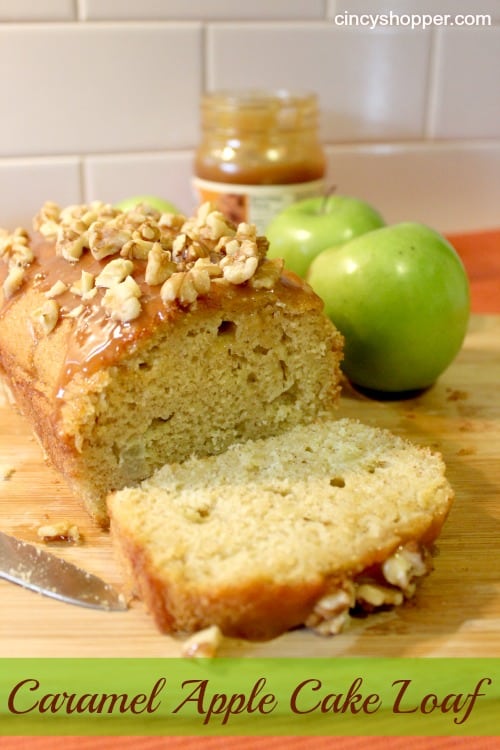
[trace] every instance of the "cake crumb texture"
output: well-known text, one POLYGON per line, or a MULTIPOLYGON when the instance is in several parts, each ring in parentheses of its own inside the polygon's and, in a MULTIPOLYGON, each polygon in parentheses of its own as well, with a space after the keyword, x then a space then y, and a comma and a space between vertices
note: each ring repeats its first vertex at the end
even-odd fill
POLYGON ((446 479, 442 458, 428 449, 415 446, 390 433, 349 420, 326 420, 289 429, 281 435, 234 445, 219 455, 165 466, 140 486, 110 495, 109 504, 114 541, 138 595, 144 599, 161 630, 168 632, 193 632, 215 624, 227 635, 259 639, 271 637, 293 627, 316 621, 321 608, 329 607, 333 619, 356 604, 356 587, 368 601, 382 597, 380 604, 400 601, 386 592, 412 594, 410 567, 419 577, 429 571, 423 558, 440 531, 454 496, 446 479), (389 559, 387 578, 383 578, 383 565, 389 559))

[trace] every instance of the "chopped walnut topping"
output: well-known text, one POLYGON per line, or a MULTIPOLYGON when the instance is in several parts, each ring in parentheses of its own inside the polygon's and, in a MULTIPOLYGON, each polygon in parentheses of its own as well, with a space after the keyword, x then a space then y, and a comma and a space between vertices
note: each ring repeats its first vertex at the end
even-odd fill
POLYGON ((306 620, 305 625, 321 635, 333 635, 341 632, 349 622, 349 611, 355 604, 354 587, 351 582, 347 581, 339 589, 326 595, 316 602, 313 611, 306 620))
POLYGON ((228 256, 222 259, 220 264, 223 270, 223 276, 229 283, 237 285, 241 284, 249 280, 254 274, 257 269, 258 263, 258 258, 254 256, 242 256, 238 257, 234 256, 228 256))
POLYGON ((141 293, 140 287, 131 276, 127 276, 122 282, 116 283, 106 290, 102 300, 102 304, 108 311, 113 320, 118 320, 122 322, 129 322, 137 318, 141 311, 141 304, 139 300, 141 293))
POLYGON ((190 271, 182 272, 178 272, 171 275, 163 285, 160 293, 161 297, 164 302, 170 302, 177 300, 183 307, 192 304, 196 300, 199 295, 203 295, 208 293, 210 289, 210 276, 206 269, 193 267, 190 271))
MULTIPOLYGON (((55 241, 56 254, 75 266, 88 250, 96 261, 110 260, 95 276, 83 270, 80 278, 66 285, 61 281, 52 284, 45 296, 49 301, 67 291, 87 301, 98 295, 103 307, 113 319, 127 321, 135 319, 141 311, 140 290, 132 276, 143 277, 146 285, 160 287, 160 296, 165 303, 176 301, 183 308, 195 303, 198 297, 209 293, 212 281, 220 285, 240 285, 248 283, 255 289, 272 289, 282 270, 282 261, 266 259, 267 239, 257 236, 255 225, 243 222, 236 225, 208 203, 202 204, 193 218, 167 212, 162 213, 145 204, 138 204, 132 210, 124 212, 108 204, 97 202, 60 208, 56 203, 47 201, 33 220, 34 230, 55 241)), ((20 288, 25 278, 24 270, 35 260, 28 233, 19 227, 12 234, 0 229, 0 256, 8 263, 9 273, 4 283, 4 296, 10 297, 20 288)), ((60 312, 66 317, 76 317, 77 304, 70 313, 66 307, 60 312)), ((29 276, 34 285, 42 281, 42 273, 29 276)))
POLYGON ((66 284, 60 279, 55 282, 49 290, 44 293, 47 298, 53 298, 58 296, 64 293, 68 288, 66 284))
POLYGON ((146 283, 153 286, 162 284, 177 270, 177 265, 171 259, 171 253, 167 250, 163 250, 160 243, 155 243, 152 248, 149 254, 145 274, 145 279, 146 283))
POLYGON ((165 231, 171 234, 176 234, 181 231, 181 227, 186 223, 186 217, 181 214, 163 213, 160 217, 158 221, 158 226, 161 231, 165 231))
POLYGON ((4 229, 0 227, 0 257, 4 257, 3 256, 8 245, 10 240, 10 236, 8 232, 4 229))
POLYGON ((233 228, 226 220, 222 213, 218 211, 209 211, 204 220, 204 225, 201 226, 200 236, 213 240, 218 240, 222 237, 228 235, 230 236, 235 233, 233 228))
POLYGON ((211 658, 215 656, 222 642, 223 638, 222 632, 218 626, 214 625, 197 632, 184 641, 182 648, 182 657, 211 658))
POLYGON ((49 299, 37 310, 33 314, 33 319, 39 326, 45 335, 49 334, 55 327, 59 318, 59 305, 55 300, 49 299))
POLYGON ((34 255, 31 249, 25 244, 21 244, 16 242, 12 248, 11 264, 16 266, 25 267, 31 264, 34 259, 34 255))
POLYGON ((79 231, 75 227, 64 225, 60 225, 57 232, 56 241, 56 252, 70 262, 77 262, 83 254, 84 249, 87 245, 87 233, 79 231))
POLYGON ((66 312, 65 317, 72 318, 77 318, 83 313, 84 309, 85 309, 83 304, 77 306, 67 313, 66 312))
POLYGON ((114 284, 122 282, 125 278, 131 274, 134 268, 133 262, 122 258, 120 258, 109 261, 99 275, 95 278, 95 286, 109 288, 114 284))
POLYGON ((176 272, 169 277, 162 286, 160 293, 161 297, 164 302, 172 302, 176 300, 183 306, 188 306, 196 300, 198 295, 194 285, 193 280, 189 272, 176 272))
POLYGON ((27 267, 35 259, 32 251, 28 245, 29 240, 27 232, 23 229, 18 227, 10 234, 3 230, 0 236, 0 256, 8 261, 9 268, 16 267, 27 267))
POLYGON ((272 289, 279 278, 283 270, 284 262, 282 259, 264 259, 257 269, 250 281, 250 285, 255 289, 272 289))
POLYGON ((94 285, 95 281, 94 275, 86 271, 82 270, 80 279, 72 285, 71 292, 85 300, 91 299, 98 292, 94 285))
POLYGON ((120 253, 122 257, 134 259, 139 259, 143 260, 147 258, 155 243, 154 242, 143 238, 138 230, 134 230, 132 234, 132 238, 127 241, 122 247, 120 253))
POLYGON ((401 604, 404 599, 403 593, 398 589, 373 583, 366 582, 358 585, 356 589, 356 602, 366 609, 377 608, 384 606, 396 606, 401 604))
POLYGON ((59 206, 56 203, 48 201, 42 207, 33 220, 33 228, 47 238, 55 238, 59 228, 60 215, 61 211, 59 206))
POLYGON ((210 278, 217 278, 222 276, 222 270, 219 264, 212 262, 209 258, 201 257, 196 260, 194 264, 193 269, 204 270, 207 272, 210 278))
POLYGON ((416 543, 411 543, 399 548, 391 557, 385 561, 382 567, 382 572, 387 582, 398 587, 404 592, 406 596, 411 596, 415 590, 415 578, 421 577, 429 573, 431 566, 431 562, 430 555, 426 555, 418 546, 416 543))
POLYGON ((415 579, 426 575, 431 569, 432 565, 430 552, 415 542, 411 542, 401 547, 382 564, 381 571, 388 585, 381 584, 379 576, 362 576, 354 582, 345 581, 340 589, 321 598, 315 605, 313 610, 304 624, 321 635, 333 635, 341 631, 348 624, 350 610, 356 605, 368 612, 387 606, 391 607, 400 605, 415 593, 416 586, 415 579))
POLYGON ((88 234, 88 245, 93 257, 99 260, 114 254, 119 253, 125 243, 129 241, 130 237, 130 233, 122 228, 119 221, 112 219, 107 222, 100 220, 96 221, 89 227, 88 234))
POLYGON ((23 284, 25 277, 25 269, 22 267, 13 266, 9 271, 7 276, 4 281, 3 286, 3 292, 5 299, 10 299, 21 286, 23 284))

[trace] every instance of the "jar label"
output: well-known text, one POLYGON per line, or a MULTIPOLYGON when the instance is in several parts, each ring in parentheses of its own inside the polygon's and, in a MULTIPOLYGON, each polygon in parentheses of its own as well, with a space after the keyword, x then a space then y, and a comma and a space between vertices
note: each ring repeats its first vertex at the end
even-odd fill
POLYGON ((193 182, 196 199, 201 203, 209 201, 228 218, 235 223, 244 222, 255 224, 259 234, 264 233, 268 225, 274 216, 288 206, 297 201, 323 194, 325 184, 323 179, 300 183, 280 185, 246 185, 216 182, 194 177, 193 182))

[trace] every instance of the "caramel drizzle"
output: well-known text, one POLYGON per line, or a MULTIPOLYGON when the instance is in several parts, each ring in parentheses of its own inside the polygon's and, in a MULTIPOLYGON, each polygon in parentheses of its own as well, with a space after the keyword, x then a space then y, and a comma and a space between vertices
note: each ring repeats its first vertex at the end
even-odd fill
MULTIPOLYGON (((140 287, 142 311, 138 318, 129 322, 122 322, 111 319, 101 303, 105 290, 100 287, 91 299, 84 300, 69 290, 80 279, 83 270, 97 276, 110 259, 96 260, 90 252, 85 252, 77 262, 71 263, 55 253, 55 243, 36 233, 31 238, 31 246, 35 256, 33 263, 26 268, 26 276, 21 290, 11 298, 3 301, 0 318, 4 317, 9 307, 31 288, 42 294, 50 289, 59 279, 67 286, 67 290, 56 297, 60 310, 60 318, 70 321, 64 363, 55 391, 56 398, 60 400, 64 398, 67 385, 78 372, 89 377, 101 369, 116 363, 143 340, 151 335, 159 324, 186 314, 174 303, 165 303, 160 296, 161 286, 152 287, 145 282, 146 261, 135 259, 133 277, 140 287), (76 318, 68 318, 68 314, 81 305, 85 308, 76 318)), ((276 290, 256 291, 244 284, 237 287, 212 284, 210 294, 202 302, 207 307, 219 307, 222 294, 227 305, 232 300, 250 310, 256 306, 256 297, 265 294, 273 298, 276 290)), ((312 292, 301 279, 285 272, 277 283, 283 293, 296 293, 297 289, 312 292)), ((0 262, 0 284, 6 276, 6 264, 0 262)))

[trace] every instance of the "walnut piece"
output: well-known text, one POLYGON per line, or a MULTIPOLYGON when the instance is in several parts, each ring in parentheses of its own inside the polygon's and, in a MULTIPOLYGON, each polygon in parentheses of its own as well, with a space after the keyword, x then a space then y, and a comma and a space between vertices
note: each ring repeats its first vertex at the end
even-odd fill
POLYGON ((64 293, 68 288, 66 284, 60 279, 55 282, 49 290, 44 293, 47 298, 53 298, 58 296, 64 293))
POLYGON ((57 203, 47 201, 33 219, 33 228, 47 238, 47 239, 56 237, 59 228, 60 214, 61 210, 57 203))
POLYGON ((164 302, 172 302, 177 300, 181 306, 187 306, 195 302, 199 294, 207 294, 210 289, 210 276, 206 269, 193 267, 190 271, 178 272, 174 273, 166 280, 161 289, 160 293, 161 297, 164 302))
POLYGON ((25 269, 22 267, 13 266, 9 271, 3 283, 3 294, 5 299, 10 299, 21 286, 23 284, 25 277, 25 269))
POLYGON ((57 232, 56 241, 56 253, 60 255, 67 260, 74 263, 78 261, 82 255, 84 250, 87 245, 87 233, 78 231, 78 229, 71 226, 64 225, 60 225, 57 232))
POLYGON ((122 248, 130 239, 130 233, 122 228, 119 221, 114 218, 107 222, 100 220, 93 222, 90 226, 88 232, 88 246, 94 258, 100 260, 106 257, 120 252, 122 248))
POLYGON ((92 299, 97 292, 95 285, 95 278, 92 274, 82 269, 80 279, 73 284, 71 288, 71 292, 85 300, 92 299))
POLYGON ((211 658, 215 656, 222 642, 223 638, 222 632, 218 626, 214 625, 197 632, 185 640, 182 646, 182 657, 211 658))
POLYGON ((369 582, 358 584, 356 591, 356 602, 364 608, 370 609, 373 608, 379 608, 383 606, 396 606, 401 604, 404 599, 403 593, 398 589, 369 582))
POLYGON ((118 258, 108 262, 101 272, 95 279, 95 286, 109 288, 114 284, 122 282, 125 278, 131 274, 134 268, 134 265, 132 261, 122 258, 118 258))
POLYGON ((430 555, 426 554, 416 543, 410 543, 401 547, 390 557, 385 561, 382 567, 383 574, 388 583, 398 587, 404 592, 405 596, 409 597, 413 595, 416 586, 415 579, 423 576, 430 572, 432 565, 430 555))
POLYGON ((264 259, 258 267, 250 281, 250 285, 255 289, 272 289, 278 280, 283 270, 284 264, 283 259, 277 259, 264 259))
POLYGON ((47 335, 54 330, 59 318, 59 305, 55 300, 49 299, 39 308, 33 313, 33 320, 40 328, 45 335, 47 335))
POLYGON ((141 304, 139 300, 142 294, 139 286, 129 274, 122 282, 114 284, 106 290, 102 300, 102 304, 108 311, 112 319, 122 322, 129 322, 135 319, 140 315, 141 309, 141 304))
POLYGON ((171 252, 163 249, 160 243, 156 242, 153 246, 148 256, 147 264, 145 272, 145 279, 146 283, 153 286, 162 284, 176 271, 177 267, 171 258, 171 252))
POLYGON ((349 612, 355 603, 354 585, 349 581, 345 581, 339 589, 324 596, 317 601, 312 612, 306 620, 305 625, 321 635, 333 635, 337 634, 343 630, 349 622, 349 612))

